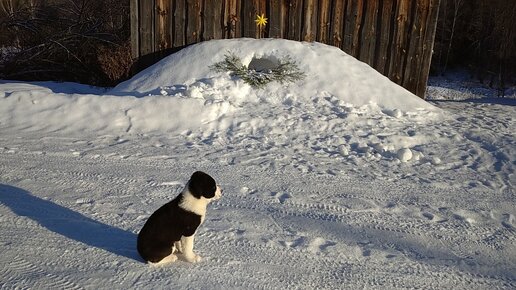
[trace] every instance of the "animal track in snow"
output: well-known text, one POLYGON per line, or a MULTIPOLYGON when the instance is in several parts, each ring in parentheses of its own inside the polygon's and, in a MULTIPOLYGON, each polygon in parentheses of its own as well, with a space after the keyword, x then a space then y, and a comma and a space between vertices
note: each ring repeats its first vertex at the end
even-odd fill
POLYGON ((298 249, 310 252, 314 254, 325 252, 329 247, 337 245, 336 243, 326 240, 320 237, 311 238, 309 237, 302 236, 300 237, 294 237, 294 239, 289 241, 279 241, 279 243, 289 248, 298 249))
MULTIPOLYGON (((388 181, 358 176, 347 168, 347 161, 338 156, 331 162, 343 162, 342 167, 314 160, 299 153, 297 161, 305 160, 316 165, 310 174, 293 171, 288 159, 276 163, 276 169, 262 168, 257 164, 269 157, 256 155, 253 148, 228 150, 208 154, 204 161, 193 163, 187 162, 202 155, 203 148, 185 155, 186 160, 153 158, 149 156, 140 158, 75 158, 67 151, 48 150, 46 155, 32 153, 41 149, 36 143, 23 146, 24 150, 16 154, 0 153, 0 174, 4 182, 14 183, 69 209, 136 234, 152 211, 175 195, 191 172, 198 169, 215 172, 217 181, 224 185, 225 193, 221 200, 209 205, 207 218, 196 238, 196 251, 206 259, 194 267, 181 261, 169 267, 151 270, 141 263, 94 247, 89 247, 46 231, 38 223, 13 214, 6 206, 0 206, 0 219, 18 239, 13 241, 9 236, 0 237, 0 245, 10 253, 13 247, 30 248, 38 258, 30 261, 36 267, 29 281, 34 285, 41 285, 49 279, 60 281, 56 288, 74 288, 61 278, 74 277, 74 286, 100 282, 127 288, 145 287, 150 281, 174 287, 172 280, 189 280, 189 286, 202 288, 208 282, 222 288, 255 287, 249 281, 264 281, 259 287, 271 289, 328 287, 336 290, 344 285, 371 288, 427 288, 440 289, 459 284, 465 288, 512 288, 516 285, 508 276, 491 270, 512 267, 510 248, 515 242, 514 230, 502 224, 515 225, 509 208, 477 215, 482 204, 473 199, 464 207, 457 206, 468 193, 444 185, 438 188, 430 177, 428 183, 413 184, 412 180, 398 172, 399 178, 388 181), (235 161, 233 165, 219 164, 218 159, 235 161), (245 149, 254 161, 245 164, 245 149), (48 279, 37 274, 39 268, 44 268, 48 279), (334 175, 325 173, 330 166, 337 168, 334 175), (303 261, 303 268, 298 268, 299 261, 303 261), (28 227, 31 233, 22 234, 28 227), (49 246, 54 241, 59 247, 49 246), (60 252, 64 246, 68 253, 60 252), (219 273, 232 273, 222 277, 219 273), (476 220, 471 224, 466 218, 476 220)), ((23 277, 8 269, 0 278, 6 285, 23 286, 23 277), (17 285, 10 283, 10 276, 17 281, 17 285)), ((142 149, 133 144, 120 153, 134 156, 142 149)), ((152 147, 148 150, 159 150, 161 154, 178 155, 177 150, 152 147)), ((6 264, 0 262, 0 270, 7 269, 6 264)), ((77 145, 76 151, 87 151, 77 145)), ((278 148, 270 147, 275 155, 278 148)), ((501 198, 494 193, 492 199, 501 198)))
POLYGON ((273 192, 272 191, 271 196, 275 198, 282 204, 289 200, 291 197, 292 199, 292 195, 288 193, 273 192))

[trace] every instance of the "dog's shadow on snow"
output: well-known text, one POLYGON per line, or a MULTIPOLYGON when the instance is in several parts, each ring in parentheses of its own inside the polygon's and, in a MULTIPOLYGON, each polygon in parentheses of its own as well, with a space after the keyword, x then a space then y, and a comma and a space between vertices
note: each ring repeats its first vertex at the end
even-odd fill
POLYGON ((15 213, 20 216, 25 216, 35 221, 47 229, 53 232, 78 242, 110 252, 114 254, 138 261, 142 261, 139 256, 136 250, 136 234, 119 228, 96 221, 82 214, 62 206, 35 196, 25 190, 8 185, 0 184, 0 203, 8 207, 15 213))

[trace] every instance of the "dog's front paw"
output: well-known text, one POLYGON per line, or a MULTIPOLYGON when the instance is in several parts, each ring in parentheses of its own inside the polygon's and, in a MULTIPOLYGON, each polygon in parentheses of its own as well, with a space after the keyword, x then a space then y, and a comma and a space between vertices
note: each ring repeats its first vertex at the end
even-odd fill
POLYGON ((189 255, 185 255, 184 257, 187 262, 194 263, 200 262, 202 260, 201 256, 200 256, 196 254, 193 253, 189 255))
POLYGON ((155 266, 160 266, 177 261, 178 257, 174 254, 172 254, 168 256, 157 262, 150 262, 149 260, 149 264, 155 266))

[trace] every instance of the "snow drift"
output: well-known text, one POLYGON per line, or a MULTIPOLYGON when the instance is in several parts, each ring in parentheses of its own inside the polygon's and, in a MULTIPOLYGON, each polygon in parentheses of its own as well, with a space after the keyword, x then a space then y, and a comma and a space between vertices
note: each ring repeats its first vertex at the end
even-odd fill
POLYGON ((167 94, 175 94, 179 91, 181 96, 201 97, 197 90, 209 90, 208 97, 216 95, 220 98, 236 103, 241 103, 253 100, 275 102, 282 102, 293 97, 306 101, 315 96, 330 95, 343 102, 358 106, 374 103, 384 108, 407 111, 421 108, 431 110, 435 108, 403 88, 395 84, 366 64, 345 53, 338 48, 319 43, 300 42, 280 39, 233 39, 229 40, 214 40, 192 45, 148 68, 138 74, 130 80, 116 86, 110 93, 117 94, 142 96, 159 94, 159 92, 170 90, 167 94), (304 80, 287 86, 279 84, 269 84, 265 90, 253 90, 241 81, 230 79, 228 75, 222 75, 213 71, 209 65, 221 61, 228 52, 233 53, 241 59, 243 64, 248 66, 258 60, 268 60, 273 63, 286 57, 292 57, 299 67, 307 76, 304 80))
MULTIPOLYGON (((425 122, 438 116, 440 110, 392 82, 367 65, 346 54, 337 48, 322 44, 275 39, 234 39, 209 41, 190 46, 164 59, 109 91, 107 95, 79 88, 75 94, 70 88, 60 92, 55 90, 55 85, 37 87, 27 84, 21 84, 10 92, 6 92, 1 110, 0 122, 18 130, 54 132, 60 134, 83 134, 89 132, 105 135, 148 134, 165 134, 203 140, 210 143, 220 139, 238 143, 247 138, 272 138, 281 143, 300 134, 310 136, 312 131, 321 134, 321 139, 346 136, 359 122, 366 122, 366 115, 377 115, 377 125, 388 119, 399 119, 411 122, 425 122), (271 83, 261 89, 257 89, 228 73, 216 72, 209 67, 222 59, 231 52, 241 59, 244 65, 256 68, 273 64, 286 57, 290 57, 307 76, 302 80, 289 84, 271 83)), ((374 138, 365 143, 373 143, 383 151, 400 149, 420 144, 427 139, 411 138, 400 143, 396 140, 381 141, 374 138), (382 145, 396 141, 400 146, 382 145)), ((342 146, 343 140, 334 140, 332 147, 342 146)), ((356 148, 371 148, 370 144, 361 144, 356 148)))

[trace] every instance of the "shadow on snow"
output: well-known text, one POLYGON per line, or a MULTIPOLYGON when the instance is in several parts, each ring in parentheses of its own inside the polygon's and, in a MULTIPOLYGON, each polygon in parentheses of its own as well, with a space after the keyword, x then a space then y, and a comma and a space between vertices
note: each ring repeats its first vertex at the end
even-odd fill
POLYGON ((11 209, 15 213, 20 216, 25 216, 35 221, 47 229, 53 232, 78 242, 110 252, 114 254, 138 261, 142 261, 139 256, 136 250, 136 234, 119 228, 96 221, 82 214, 62 206, 35 196, 28 192, 22 189, 8 185, 0 184, 0 202, 11 209))

